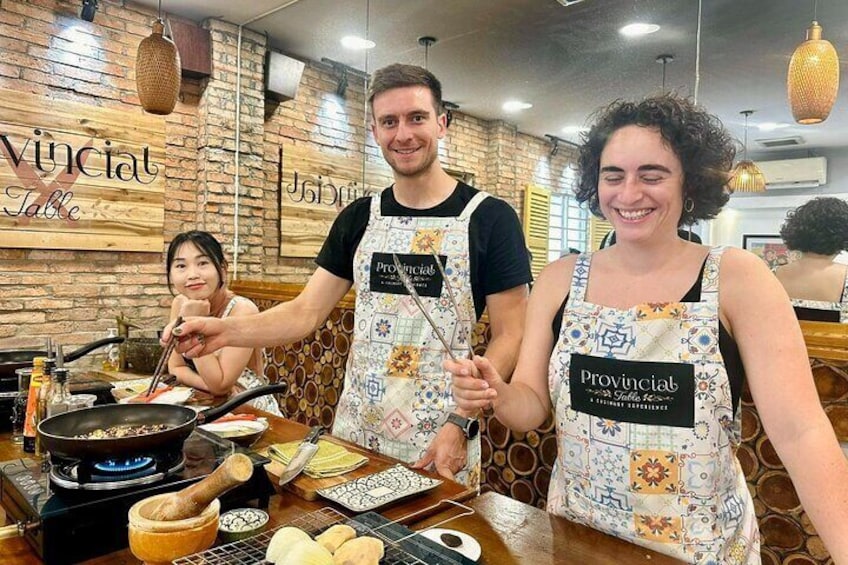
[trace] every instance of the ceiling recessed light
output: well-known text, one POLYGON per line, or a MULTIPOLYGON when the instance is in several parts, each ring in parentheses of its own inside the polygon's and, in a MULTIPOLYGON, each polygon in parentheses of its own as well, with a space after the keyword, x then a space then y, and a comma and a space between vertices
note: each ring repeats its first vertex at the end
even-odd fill
POLYGON ((371 49, 377 44, 373 41, 356 36, 346 36, 341 39, 341 44, 346 48, 354 50, 358 50, 371 49))
POLYGON ((757 125, 759 131, 773 131, 778 129, 782 129, 791 126, 787 123, 769 122, 765 122, 757 125))
POLYGON ((531 108, 533 105, 529 103, 515 100, 511 100, 504 103, 502 107, 504 111, 510 112, 514 112, 531 108))
POLYGON ((628 37, 637 37, 657 32, 660 28, 660 26, 655 24, 641 23, 632 23, 634 24, 629 24, 619 29, 619 33, 628 37))

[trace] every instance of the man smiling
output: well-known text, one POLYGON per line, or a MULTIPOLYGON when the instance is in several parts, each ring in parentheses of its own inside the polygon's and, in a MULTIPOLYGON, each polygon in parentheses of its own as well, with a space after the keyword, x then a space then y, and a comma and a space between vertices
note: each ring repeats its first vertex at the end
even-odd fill
POLYGON ((374 72, 369 93, 372 133, 394 175, 394 184, 378 194, 356 200, 339 214, 316 260, 318 267, 299 297, 252 317, 229 320, 195 319, 180 327, 181 350, 197 356, 226 345, 267 346, 292 342, 314 332, 352 285, 356 289, 355 328, 342 393, 332 434, 421 467, 433 467, 442 475, 476 487, 480 477, 479 427, 472 414, 456 411, 448 375, 441 366, 447 352, 399 280, 394 262, 395 254, 456 357, 465 356, 474 325, 487 307, 491 334, 486 356, 508 375, 512 372, 522 335, 530 272, 526 247, 517 215, 508 204, 449 176, 438 160, 438 144, 448 130, 440 82, 422 67, 394 64, 374 72), (458 306, 452 307, 450 288, 458 306), (438 270, 434 253, 444 268, 438 270))

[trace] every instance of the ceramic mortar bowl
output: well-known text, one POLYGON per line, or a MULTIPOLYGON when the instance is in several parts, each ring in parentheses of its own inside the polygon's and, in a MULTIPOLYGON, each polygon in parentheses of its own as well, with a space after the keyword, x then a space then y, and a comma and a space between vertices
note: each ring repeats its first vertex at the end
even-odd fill
POLYGON ((228 511, 221 515, 219 521, 219 539, 224 544, 233 542, 253 536, 263 531, 267 525, 269 520, 268 514, 263 510, 251 508, 241 508, 228 511))
POLYGON ((163 497, 169 497, 173 493, 164 493, 141 500, 132 506, 129 511, 129 547, 134 556, 148 565, 156 565, 169 563, 178 558, 208 549, 214 543, 217 534, 220 509, 220 503, 217 498, 197 516, 188 519, 168 521, 149 519, 150 512, 157 507, 163 497))

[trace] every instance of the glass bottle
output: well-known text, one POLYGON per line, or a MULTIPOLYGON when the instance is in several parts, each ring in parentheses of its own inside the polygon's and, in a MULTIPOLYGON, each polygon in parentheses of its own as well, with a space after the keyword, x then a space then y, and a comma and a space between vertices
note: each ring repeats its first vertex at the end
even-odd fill
MULTIPOLYGON (((41 385, 38 391, 36 410, 36 429, 39 422, 47 418, 47 409, 48 399, 51 393, 52 385, 53 373, 55 369, 55 358, 50 350, 48 350, 48 356, 43 363, 43 372, 41 380, 41 385)), ((45 455, 40 441, 40 437, 36 432, 35 445, 35 454, 39 456, 45 455)))
POLYGON ((11 441, 16 444, 23 444, 24 430, 26 419, 26 414, 32 367, 28 368, 20 368, 15 371, 17 378, 18 387, 12 408, 12 432, 11 441))
POLYGON ((24 427, 24 438, 23 447, 25 452, 32 453, 36 452, 36 446, 37 426, 39 422, 38 417, 37 405, 42 382, 44 361, 47 359, 42 356, 33 358, 33 367, 30 379, 30 383, 26 411, 26 417, 24 427))
MULTIPOLYGON (((120 350, 119 345, 114 343, 108 345, 105 350, 105 355, 102 364, 103 370, 107 372, 118 372, 120 369, 120 350)), ((109 328, 107 337, 118 337, 118 328, 109 328)))
POLYGON ((53 380, 47 406, 47 418, 70 410, 70 393, 68 380, 69 372, 67 368, 62 368, 58 367, 53 370, 53 380))

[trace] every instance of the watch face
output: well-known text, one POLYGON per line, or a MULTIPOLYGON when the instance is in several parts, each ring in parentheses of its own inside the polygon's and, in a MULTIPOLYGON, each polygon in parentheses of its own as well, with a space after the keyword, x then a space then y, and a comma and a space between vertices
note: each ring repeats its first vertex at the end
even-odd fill
POLYGON ((468 438, 474 438, 479 432, 480 425, 477 419, 470 419, 468 425, 467 429, 466 434, 468 438))

